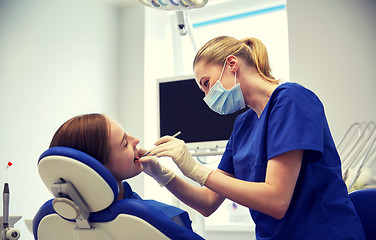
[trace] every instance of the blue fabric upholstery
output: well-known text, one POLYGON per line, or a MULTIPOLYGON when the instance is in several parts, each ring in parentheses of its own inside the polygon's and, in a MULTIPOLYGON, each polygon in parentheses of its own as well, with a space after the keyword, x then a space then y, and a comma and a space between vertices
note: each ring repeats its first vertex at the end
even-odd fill
POLYGON ((358 190, 350 193, 349 196, 352 201, 355 208, 361 220, 366 236, 367 240, 376 240, 376 189, 361 189, 363 190, 358 190))
POLYGON ((191 230, 192 230, 191 223, 191 221, 187 212, 179 208, 169 205, 153 200, 143 200, 137 193, 133 192, 133 191, 130 185, 125 181, 122 182, 124 189, 124 199, 137 199, 142 200, 144 205, 149 205, 159 210, 165 214, 165 215, 171 219, 179 218, 179 224, 191 230))
MULTIPOLYGON (((179 225, 174 222, 165 214, 158 209, 154 207, 144 203, 144 201, 140 199, 125 199, 114 202, 111 206, 104 210, 90 214, 89 222, 95 223, 102 222, 108 222, 113 220, 120 214, 126 214, 135 216, 144 220, 156 228, 168 237, 174 240, 203 240, 203 238, 189 229, 179 225)), ((51 214, 56 214, 53 208, 51 199, 44 204, 37 213, 33 220, 33 231, 35 240, 38 240, 37 235, 37 231, 39 223, 42 219, 44 217, 51 214)), ((66 220, 69 221, 73 220, 66 220)))

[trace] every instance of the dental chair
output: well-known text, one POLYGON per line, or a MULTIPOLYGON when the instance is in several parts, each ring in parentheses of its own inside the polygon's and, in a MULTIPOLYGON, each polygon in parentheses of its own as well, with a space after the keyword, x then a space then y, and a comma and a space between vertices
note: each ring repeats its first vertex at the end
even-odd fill
POLYGON ((145 240, 149 239, 156 240, 172 239, 181 240, 185 239, 202 240, 200 236, 192 231, 190 225, 173 221, 166 213, 150 204, 146 200, 129 198, 115 201, 118 196, 118 186, 114 177, 99 161, 80 151, 65 147, 55 147, 47 150, 40 157, 38 163, 39 173, 45 185, 55 197, 44 204, 39 210, 33 220, 33 232, 35 240, 111 240, 140 239, 145 240))
POLYGON ((354 191, 348 194, 355 208, 362 223, 363 227, 367 240, 376 240, 376 188, 371 189, 363 189, 354 191))

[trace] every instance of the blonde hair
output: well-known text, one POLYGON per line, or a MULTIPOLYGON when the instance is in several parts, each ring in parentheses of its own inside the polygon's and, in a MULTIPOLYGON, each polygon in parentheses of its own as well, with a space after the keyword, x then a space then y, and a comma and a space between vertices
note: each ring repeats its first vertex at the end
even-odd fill
POLYGON ((228 56, 233 55, 237 57, 241 58, 247 62, 251 66, 255 66, 258 72, 262 78, 270 82, 278 84, 279 80, 274 78, 271 74, 271 70, 269 62, 267 50, 265 46, 259 39, 253 38, 247 38, 240 40, 227 36, 219 36, 209 41, 199 49, 194 59, 193 64, 193 69, 198 62, 203 61, 206 63, 219 64, 221 66, 228 56))

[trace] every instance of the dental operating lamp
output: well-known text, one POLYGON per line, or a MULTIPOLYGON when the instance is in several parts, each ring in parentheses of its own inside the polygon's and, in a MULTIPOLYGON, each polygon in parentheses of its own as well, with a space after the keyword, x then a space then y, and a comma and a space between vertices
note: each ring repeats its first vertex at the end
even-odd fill
POLYGON ((181 11, 199 8, 204 7, 208 1, 209 0, 138 0, 142 3, 147 6, 158 9, 164 10, 181 11))
POLYGON ((184 36, 188 34, 188 37, 190 38, 194 50, 197 51, 197 47, 194 36, 193 32, 193 28, 186 13, 187 10, 202 8, 207 4, 208 0, 138 0, 143 4, 149 7, 157 9, 164 10, 176 11, 178 30, 181 36, 184 36))

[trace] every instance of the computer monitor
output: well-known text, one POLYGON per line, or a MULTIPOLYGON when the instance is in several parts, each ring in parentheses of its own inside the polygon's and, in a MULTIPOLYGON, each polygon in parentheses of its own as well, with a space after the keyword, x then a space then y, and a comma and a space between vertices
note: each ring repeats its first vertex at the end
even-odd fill
POLYGON ((232 131, 235 118, 241 113, 247 110, 248 108, 229 115, 221 115, 211 110, 203 100, 204 94, 199 88, 193 75, 169 78, 157 79, 157 97, 158 101, 157 106, 159 116, 158 119, 158 136, 172 135, 179 131, 182 131, 178 138, 184 140, 189 150, 210 149, 216 149, 225 147, 232 131))

